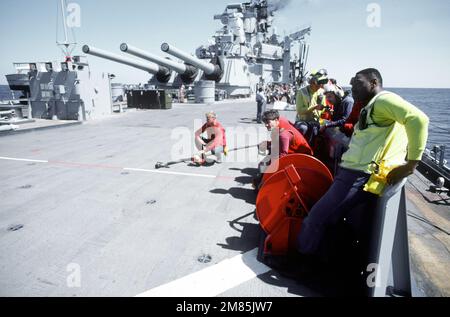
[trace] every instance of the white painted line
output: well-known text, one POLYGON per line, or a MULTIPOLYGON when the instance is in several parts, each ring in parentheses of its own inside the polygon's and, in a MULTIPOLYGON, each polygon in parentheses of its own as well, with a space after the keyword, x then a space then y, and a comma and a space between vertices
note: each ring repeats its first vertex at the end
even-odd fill
POLYGON ((246 253, 223 261, 215 265, 198 272, 189 275, 161 286, 154 288, 136 296, 139 297, 212 297, 220 295, 226 291, 252 279, 271 270, 272 269, 256 260, 258 249, 254 249, 246 253))
POLYGON ((48 163, 48 161, 46 160, 40 160, 24 159, 15 158, 5 157, 0 157, 0 160, 4 160, 19 161, 29 162, 42 163, 48 163))
POLYGON ((152 170, 144 169, 128 168, 124 168, 124 170, 131 171, 143 172, 159 174, 173 175, 184 176, 198 177, 209 178, 214 178, 218 177, 216 175, 196 174, 190 173, 172 172, 164 171, 152 170))
POLYGON ((162 171, 145 169, 129 168, 124 168, 112 166, 102 165, 94 165, 90 164, 69 162, 57 161, 40 160, 26 159, 6 157, 0 157, 0 160, 6 160, 28 162, 43 163, 47 163, 59 165, 63 165, 83 167, 92 168, 102 168, 117 169, 121 169, 129 171, 144 172, 149 173, 169 175, 184 176, 194 177, 209 178, 215 178, 219 177, 215 175, 200 174, 188 173, 176 172, 162 171))

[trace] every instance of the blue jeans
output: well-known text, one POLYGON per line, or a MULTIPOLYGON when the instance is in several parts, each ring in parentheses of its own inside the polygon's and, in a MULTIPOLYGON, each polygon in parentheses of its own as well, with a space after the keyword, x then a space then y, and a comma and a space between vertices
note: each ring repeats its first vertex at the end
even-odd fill
POLYGON ((334 237, 329 235, 343 218, 347 218, 349 225, 354 227, 354 231, 357 233, 366 231, 364 223, 370 222, 372 213, 366 209, 373 208, 378 196, 364 191, 363 188, 371 175, 362 172, 341 168, 330 188, 320 200, 315 204, 302 224, 301 230, 297 238, 297 245, 299 253, 306 254, 317 255, 323 257, 328 257, 329 250, 329 246, 333 244, 334 237), (362 203, 367 208, 354 208, 361 207, 362 203))
POLYGON ((263 103, 258 102, 257 105, 257 122, 260 123, 262 122, 262 115, 266 110, 266 102, 261 102, 263 103))
POLYGON ((307 141, 310 146, 314 146, 314 141, 317 135, 319 134, 320 126, 319 122, 313 121, 296 121, 294 125, 297 130, 302 134, 307 141))

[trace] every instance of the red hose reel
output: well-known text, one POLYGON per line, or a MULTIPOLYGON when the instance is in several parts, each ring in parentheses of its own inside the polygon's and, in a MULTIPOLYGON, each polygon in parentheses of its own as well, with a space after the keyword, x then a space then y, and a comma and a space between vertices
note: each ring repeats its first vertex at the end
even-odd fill
POLYGON ((272 163, 269 170, 278 164, 275 173, 266 173, 262 180, 262 185, 259 191, 256 203, 256 212, 262 228, 267 234, 264 244, 264 255, 286 255, 289 250, 295 250, 296 238, 301 228, 302 221, 305 217, 313 205, 322 197, 332 184, 333 179, 332 175, 326 166, 321 162, 312 156, 301 154, 290 154, 272 163))

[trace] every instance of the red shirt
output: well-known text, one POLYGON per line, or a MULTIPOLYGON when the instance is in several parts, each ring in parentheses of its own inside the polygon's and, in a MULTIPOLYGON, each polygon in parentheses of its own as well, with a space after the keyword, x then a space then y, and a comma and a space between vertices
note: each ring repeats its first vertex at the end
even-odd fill
POLYGON ((196 132, 196 136, 199 136, 205 132, 207 133, 207 139, 211 141, 207 144, 207 149, 210 150, 220 146, 224 147, 227 145, 226 138, 226 132, 224 128, 217 120, 215 125, 208 125, 208 123, 206 123, 196 132))
POLYGON ((313 155, 313 152, 308 143, 301 133, 294 127, 292 123, 285 118, 280 116, 279 120, 280 138, 280 158, 288 154, 299 153, 304 154, 313 155))
POLYGON ((334 110, 334 105, 327 100, 326 101, 326 106, 328 106, 330 110, 326 111, 328 110, 323 111, 322 116, 321 114, 321 119, 332 121, 332 113, 334 110))
POLYGON ((355 102, 350 115, 343 127, 343 131, 349 138, 353 133, 354 129, 354 125, 359 121, 360 112, 363 107, 362 103, 360 102, 355 102))

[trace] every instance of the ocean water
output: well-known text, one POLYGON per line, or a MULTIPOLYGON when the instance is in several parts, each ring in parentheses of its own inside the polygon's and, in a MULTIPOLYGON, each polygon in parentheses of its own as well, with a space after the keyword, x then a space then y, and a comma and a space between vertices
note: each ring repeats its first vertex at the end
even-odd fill
POLYGON ((428 145, 427 143, 427 148, 431 149, 434 145, 446 145, 446 153, 445 157, 448 162, 450 162, 450 89, 428 89, 406 88, 389 88, 385 89, 396 93, 401 96, 406 100, 413 104, 427 114, 430 119, 428 145))
MULTIPOLYGON (((427 147, 431 149, 434 145, 447 145, 446 158, 450 163, 450 89, 428 89, 406 88, 388 88, 386 89, 398 94, 416 106, 430 117, 429 137, 427 147)), ((0 85, 0 100, 12 99, 14 97, 16 99, 20 97, 20 93, 17 93, 13 96, 7 85, 0 85)))

